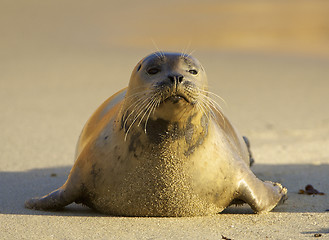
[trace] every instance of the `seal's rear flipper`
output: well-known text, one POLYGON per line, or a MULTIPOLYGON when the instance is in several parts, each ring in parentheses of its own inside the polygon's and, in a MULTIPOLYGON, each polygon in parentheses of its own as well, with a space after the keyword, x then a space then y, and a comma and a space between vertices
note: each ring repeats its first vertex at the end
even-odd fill
POLYGON ((246 144, 248 151, 249 155, 250 165, 251 166, 253 165, 255 161, 252 155, 252 153, 250 149, 250 144, 249 139, 245 136, 243 136, 243 138, 246 144))

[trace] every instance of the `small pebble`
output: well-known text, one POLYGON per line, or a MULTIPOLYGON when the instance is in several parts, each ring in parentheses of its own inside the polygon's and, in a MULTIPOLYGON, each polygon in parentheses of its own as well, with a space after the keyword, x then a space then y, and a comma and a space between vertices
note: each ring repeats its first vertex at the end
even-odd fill
POLYGON ((300 189, 298 193, 299 194, 317 195, 325 195, 324 193, 319 191, 312 186, 312 185, 309 184, 305 186, 305 191, 304 189, 300 189))

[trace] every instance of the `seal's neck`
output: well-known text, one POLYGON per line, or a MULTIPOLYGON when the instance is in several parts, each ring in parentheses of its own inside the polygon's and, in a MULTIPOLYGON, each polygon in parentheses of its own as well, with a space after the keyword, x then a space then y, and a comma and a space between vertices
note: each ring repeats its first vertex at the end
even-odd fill
POLYGON ((208 119, 205 115, 201 114, 194 114, 188 116, 185 121, 170 121, 159 118, 157 119, 150 119, 147 125, 146 132, 146 136, 151 143, 155 144, 170 143, 181 142, 181 145, 186 147, 186 152, 190 147, 190 150, 195 147, 196 144, 201 144, 203 140, 208 134, 208 119))
POLYGON ((136 122, 133 124, 129 122, 126 125, 123 117, 121 120, 121 127, 123 135, 122 136, 126 142, 130 143, 129 146, 133 146, 137 142, 143 142, 148 144, 144 146, 144 151, 148 152, 151 149, 163 149, 172 153, 179 151, 187 157, 195 151, 204 141, 208 137, 209 119, 203 112, 187 112, 180 118, 168 119, 151 117, 146 120, 142 120, 140 124, 136 122))
POLYGON ((196 105, 188 104, 184 101, 180 101, 175 103, 168 102, 159 106, 149 115, 147 111, 133 112, 125 111, 125 114, 122 114, 121 123, 121 129, 123 130, 124 140, 129 142, 137 139, 142 139, 154 147, 157 146, 161 148, 161 146, 170 147, 169 145, 173 146, 178 145, 182 147, 182 150, 188 154, 198 145, 202 144, 203 140, 208 136, 209 117, 204 112, 199 110, 196 105))

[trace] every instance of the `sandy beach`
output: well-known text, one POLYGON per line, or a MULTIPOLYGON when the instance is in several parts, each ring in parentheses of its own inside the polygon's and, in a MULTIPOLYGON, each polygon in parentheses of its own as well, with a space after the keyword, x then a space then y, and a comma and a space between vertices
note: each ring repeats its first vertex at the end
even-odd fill
POLYGON ((166 4, 147 1, 137 3, 129 1, 124 5, 111 1, 46 1, 0 1, 0 133, 0 239, 219 239, 223 236, 230 239, 309 239, 320 233, 320 239, 329 239, 329 93, 329 23, 327 19, 329 6, 326 1, 315 1, 311 5, 306 1, 271 4, 254 1, 247 7, 241 0, 232 5, 225 1, 179 2, 170 1, 166 4), (256 162, 252 169, 259 178, 280 182, 288 188, 289 199, 270 213, 261 215, 253 214, 248 206, 229 208, 216 216, 187 218, 135 218, 105 216, 80 205, 73 204, 59 212, 32 211, 24 208, 24 201, 31 197, 44 195, 63 184, 73 164, 75 145, 83 125, 96 108, 107 98, 128 84, 132 69, 141 58, 157 49, 190 52, 201 61, 207 72, 211 91, 223 97, 228 105, 223 104, 224 112, 243 135, 249 136, 256 162), (302 195, 297 192, 309 183, 326 195, 302 195), (299 19, 304 24, 298 25, 299 19))

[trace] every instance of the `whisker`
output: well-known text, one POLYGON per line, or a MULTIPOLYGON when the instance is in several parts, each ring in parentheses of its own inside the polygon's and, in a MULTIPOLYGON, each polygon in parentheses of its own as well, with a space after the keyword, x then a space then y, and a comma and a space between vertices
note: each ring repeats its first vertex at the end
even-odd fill
POLYGON ((152 101, 149 101, 150 102, 146 104, 145 108, 145 112, 142 116, 137 126, 140 126, 140 124, 145 116, 148 112, 149 109, 152 105, 155 100, 154 97, 154 95, 156 95, 155 93, 153 96, 149 97, 149 98, 148 100, 152 99, 150 100, 152 101))
POLYGON ((162 58, 165 58, 165 53, 164 52, 160 50, 160 52, 162 56, 162 58))
POLYGON ((136 111, 138 111, 143 107, 145 102, 149 99, 148 96, 144 96, 146 97, 140 99, 136 102, 132 104, 126 109, 125 113, 127 113, 130 108, 133 107, 133 109, 129 115, 127 116, 123 125, 125 130, 126 128, 126 126, 127 122, 132 114, 136 111))
POLYGON ((222 113, 218 107, 219 106, 215 101, 211 102, 207 99, 204 99, 206 100, 202 102, 209 108, 209 109, 213 114, 213 118, 214 116, 216 120, 217 119, 215 113, 212 111, 214 110, 220 115, 223 121, 223 125, 224 129, 226 125, 225 120, 225 119, 222 113))
MULTIPOLYGON (((125 97, 125 101, 126 101, 130 100, 128 101, 134 102, 129 106, 136 104, 138 101, 139 103, 141 99, 144 99, 144 97, 148 97, 149 94, 154 92, 154 90, 150 89, 146 89, 146 90, 138 92, 131 94, 130 95, 125 97), (139 98, 136 103, 135 99, 136 99, 139 98)), ((155 84, 154 83, 151 87, 151 88, 154 87, 155 84)), ((137 89, 139 88, 135 88, 132 90, 137 89)), ((127 109, 128 110, 130 107, 127 109)))
POLYGON ((157 102, 160 100, 155 98, 154 97, 153 103, 150 109, 146 119, 145 122, 144 128, 144 132, 147 133, 147 124, 151 113, 154 113, 156 106, 157 108, 157 102))
POLYGON ((191 40, 189 40, 186 47, 184 47, 181 53, 181 57, 188 57, 189 55, 188 56, 187 52, 191 44, 191 40))
MULTIPOLYGON (((151 102, 147 103, 150 99, 150 96, 149 96, 147 97, 146 97, 142 103, 140 103, 138 108, 137 111, 136 116, 135 114, 134 118, 130 124, 127 131, 126 130, 125 138, 125 142, 127 137, 127 136, 131 128, 135 123, 140 116, 144 111, 142 111, 146 108, 147 109, 150 103, 151 102)), ((146 111, 141 119, 141 121, 144 117, 147 111, 146 111)), ((140 124, 139 122, 138 127, 140 124)), ((132 110, 135 111, 135 110, 136 109, 132 110)))
POLYGON ((215 105, 220 109, 222 110, 222 107, 214 100, 210 97, 205 95, 202 95, 205 99, 214 105, 215 105))
POLYGON ((208 93, 212 94, 216 96, 222 100, 223 100, 226 105, 227 105, 224 99, 221 98, 217 95, 211 92, 203 90, 200 89, 199 92, 200 90, 200 95, 207 99, 207 101, 211 102, 212 104, 217 106, 220 110, 221 109, 223 108, 212 98, 207 95, 208 93))
POLYGON ((154 54, 160 59, 164 57, 163 53, 161 52, 158 46, 154 40, 153 39, 152 37, 151 40, 153 44, 156 49, 156 52, 154 54))
POLYGON ((218 95, 212 92, 205 90, 199 89, 199 91, 204 93, 209 94, 218 98, 219 99, 227 106, 227 104, 225 100, 226 99, 224 99, 218 95))
POLYGON ((193 50, 189 53, 187 55, 188 57, 192 57, 191 56, 195 51, 196 53, 196 49, 193 50))
POLYGON ((135 98, 131 99, 131 103, 132 102, 126 109, 126 113, 131 107, 135 107, 141 102, 148 98, 148 95, 144 95, 142 96, 136 96, 135 98), (135 101, 134 101, 137 97, 138 99, 135 101))
POLYGON ((198 102, 196 106, 197 106, 197 108, 205 114, 208 120, 209 122, 210 120, 209 115, 210 114, 206 112, 205 107, 201 104, 203 103, 198 102))
POLYGON ((130 100, 132 98, 134 99, 139 97, 141 96, 145 96, 147 94, 153 92, 150 90, 146 90, 144 91, 138 92, 128 95, 130 96, 125 96, 126 101, 127 100, 130 100))

